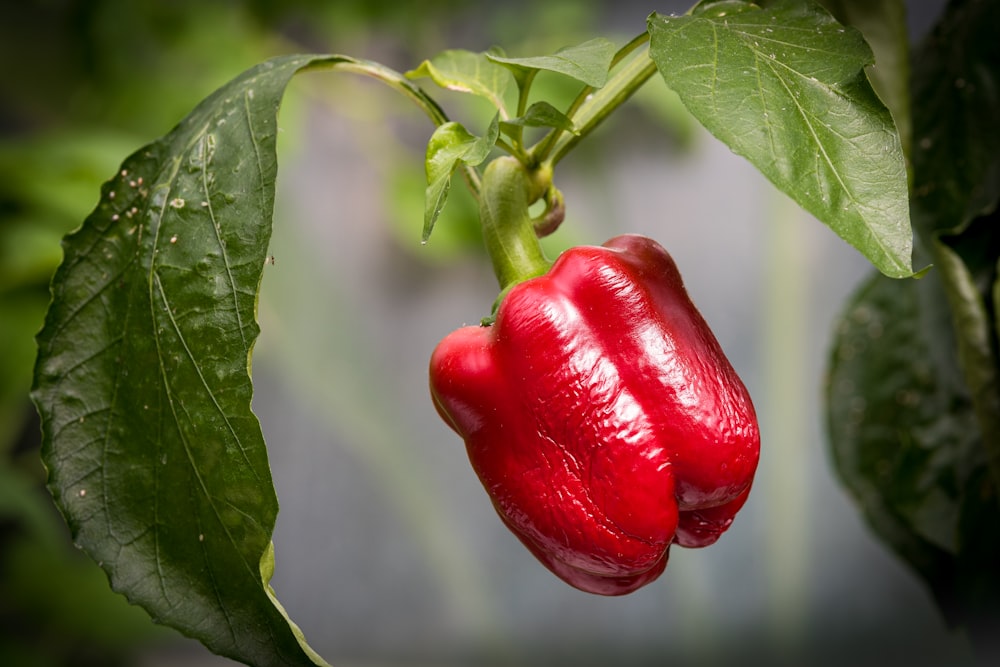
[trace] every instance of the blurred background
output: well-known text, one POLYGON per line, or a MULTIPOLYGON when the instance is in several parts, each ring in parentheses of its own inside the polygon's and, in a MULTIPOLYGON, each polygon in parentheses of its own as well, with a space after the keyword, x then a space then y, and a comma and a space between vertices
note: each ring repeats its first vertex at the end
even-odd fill
MULTIPOLYGON (((487 315, 497 289, 478 237, 473 200, 458 186, 429 244, 421 245, 424 145, 433 128, 418 110, 386 87, 345 74, 312 73, 294 78, 283 105, 274 234, 260 300, 261 335, 254 356, 255 410, 262 421, 281 509, 275 532, 277 595, 314 648, 335 666, 416 665, 967 665, 971 657, 962 636, 949 632, 917 578, 875 540, 831 473, 823 430, 822 378, 836 318, 850 292, 872 271, 863 258, 780 194, 750 166, 700 129, 657 78, 561 164, 555 177, 567 200, 567 221, 546 243, 549 252, 631 231, 652 235, 673 253, 693 297, 756 400, 762 428, 762 457, 753 495, 724 539, 705 551, 674 550, 662 579, 626 598, 605 599, 572 590, 541 567, 500 523, 467 462, 461 441, 437 418, 428 396, 426 370, 431 349, 447 332, 487 315)), ((511 56, 539 55, 601 35, 621 44, 643 30, 649 12, 682 12, 691 4, 563 0, 480 4, 438 0, 412 5, 382 1, 162 2, 41 0, 5 6, 0 27, 0 332, 0 665, 231 665, 163 627, 110 591, 100 569, 74 548, 43 487, 37 421, 29 399, 35 335, 45 315, 48 280, 61 258, 59 240, 92 210, 102 183, 129 152, 165 133, 212 89, 261 60, 286 52, 332 52, 372 59, 404 72, 447 47, 480 51, 500 43, 511 56)), ((477 130, 490 112, 475 101, 431 90, 454 118, 477 130)), ((911 33, 919 40, 939 13, 943 2, 909 2, 911 33)), ((539 76, 538 84, 558 97, 565 82, 539 76)))

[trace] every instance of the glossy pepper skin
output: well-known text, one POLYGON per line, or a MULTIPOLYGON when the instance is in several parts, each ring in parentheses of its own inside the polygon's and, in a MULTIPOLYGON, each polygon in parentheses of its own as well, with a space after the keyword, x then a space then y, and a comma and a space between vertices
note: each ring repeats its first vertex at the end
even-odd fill
POLYGON ((433 352, 430 367, 431 393, 440 416, 464 439, 470 461, 503 521, 544 565, 570 585, 598 595, 625 595, 657 578, 664 570, 671 544, 698 548, 715 542, 747 499, 759 454, 759 432, 751 398, 704 320, 689 299, 673 260, 658 243, 640 235, 616 236, 602 246, 575 247, 563 253, 546 274, 518 283, 504 296, 492 325, 463 327, 449 334, 433 352))

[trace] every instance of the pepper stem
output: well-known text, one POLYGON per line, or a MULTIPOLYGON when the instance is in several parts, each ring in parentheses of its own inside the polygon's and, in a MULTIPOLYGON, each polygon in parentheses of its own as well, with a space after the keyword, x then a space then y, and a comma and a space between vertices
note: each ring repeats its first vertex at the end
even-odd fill
POLYGON ((542 251, 529 210, 530 205, 545 195, 551 186, 551 170, 544 167, 529 173, 520 161, 510 156, 501 156, 492 161, 485 170, 480 195, 480 217, 484 239, 501 291, 501 296, 515 284, 546 273, 550 267, 550 263, 542 251))

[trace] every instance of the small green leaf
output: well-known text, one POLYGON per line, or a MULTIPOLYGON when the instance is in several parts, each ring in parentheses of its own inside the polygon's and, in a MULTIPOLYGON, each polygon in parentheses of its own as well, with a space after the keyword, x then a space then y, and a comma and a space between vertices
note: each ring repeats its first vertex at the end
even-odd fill
POLYGON ((891 115, 872 90, 863 69, 872 62, 872 53, 857 30, 840 25, 819 5, 799 0, 780 0, 762 9, 750 3, 729 2, 706 5, 693 15, 675 17, 654 15, 649 18, 650 54, 665 81, 705 127, 737 153, 747 158, 775 185, 864 254, 884 274, 895 277, 911 276, 912 233, 910 229, 906 170, 901 145, 891 115))
POLYGON ((64 239, 64 258, 52 281, 52 302, 40 335, 32 395, 42 419, 44 461, 52 496, 69 524, 74 541, 105 569, 113 588, 147 610, 154 620, 200 640, 212 651, 250 664, 299 665, 323 664, 271 594, 272 534, 278 507, 259 423, 251 410, 250 357, 258 331, 255 309, 270 235, 276 173, 277 110, 289 78, 305 67, 328 65, 360 66, 359 61, 333 56, 285 56, 249 69, 208 97, 169 134, 131 154, 102 189, 100 202, 79 230, 64 239))
POLYGON ((594 88, 600 88, 606 83, 611 63, 616 50, 615 45, 607 39, 596 38, 579 45, 560 49, 552 55, 520 58, 510 58, 490 53, 486 55, 490 60, 508 67, 516 73, 531 70, 543 70, 563 74, 594 88))
POLYGON ((427 181, 424 221, 422 239, 426 242, 447 200, 453 173, 462 164, 472 167, 482 163, 490 153, 496 143, 499 133, 499 118, 495 116, 489 127, 485 136, 479 137, 471 134, 459 123, 453 121, 445 123, 437 128, 428 143, 425 162, 427 181))
POLYGON ((523 116, 501 122, 501 129, 514 126, 523 127, 548 127, 560 129, 574 134, 578 133, 573 121, 563 113, 547 102, 541 101, 533 104, 528 108, 523 116))
POLYGON ((500 111, 503 117, 507 117, 505 97, 513 78, 511 72, 492 61, 487 54, 455 49, 442 52, 431 59, 423 61, 421 65, 405 74, 409 78, 429 77, 439 86, 446 89, 472 94, 487 99, 500 111))

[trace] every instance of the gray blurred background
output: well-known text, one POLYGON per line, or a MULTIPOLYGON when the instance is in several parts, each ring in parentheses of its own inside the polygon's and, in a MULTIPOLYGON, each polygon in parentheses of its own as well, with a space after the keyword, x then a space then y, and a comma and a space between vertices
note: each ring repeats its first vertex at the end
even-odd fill
MULTIPOLYGON (((831 472, 823 430, 822 379, 836 317, 850 293, 872 271, 866 261, 687 117, 657 78, 560 165, 555 177, 567 201, 567 222, 545 245, 549 252, 631 231, 654 236, 674 255, 694 299, 754 397, 762 428, 762 456, 754 491, 732 527, 716 545, 703 550, 672 549, 669 567, 658 581, 625 598, 600 598, 571 589, 544 569, 501 524, 467 462, 462 442, 437 418, 427 391, 427 364, 432 347, 449 331, 487 315, 497 289, 476 235, 474 209, 457 181, 452 202, 427 246, 421 245, 423 148, 432 128, 420 112, 389 90, 352 75, 313 73, 294 79, 282 110, 278 193, 270 264, 265 267, 259 313, 262 331, 254 356, 255 407, 265 435, 281 509, 275 533, 277 595, 313 647, 334 665, 969 665, 963 638, 948 631, 916 577, 874 539, 831 472)), ((501 42, 511 55, 535 55, 600 35, 621 44, 643 30, 649 12, 684 11, 689 2, 564 2, 547 3, 429 3, 424 20, 411 5, 298 2, 283 11, 252 3, 206 3, 214 29, 176 19, 194 38, 153 43, 166 54, 163 78, 196 100, 245 67, 278 51, 330 51, 370 58, 404 71, 443 48, 482 50, 501 42), (181 72, 198 70, 193 49, 202 49, 219 78, 203 77, 184 87, 181 72)), ((129 655, 143 667, 230 664, 189 641, 159 634, 129 655)), ((488 116, 475 102, 430 90, 472 130, 488 116)), ((911 29, 917 39, 940 10, 942 2, 909 2, 911 29)), ((15 117, 8 122, 11 136, 44 131, 15 117)), ((96 188, 81 198, 80 220, 97 199, 96 188)), ((133 145, 165 132, 189 106, 133 145)), ((119 81, 140 76, 120 62, 119 81)), ((108 155, 109 173, 124 152, 108 155)))

